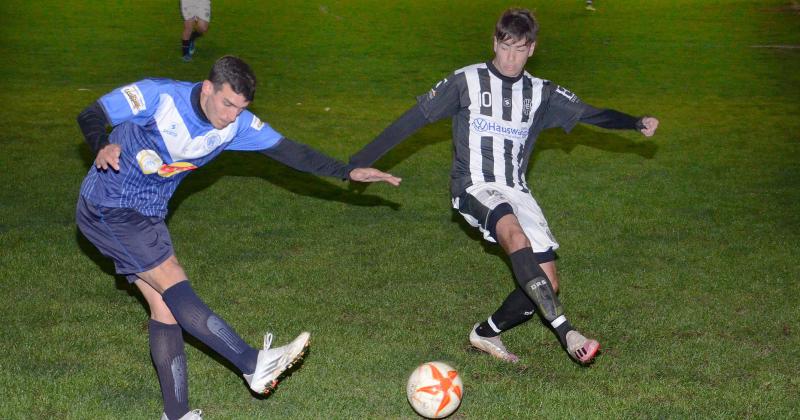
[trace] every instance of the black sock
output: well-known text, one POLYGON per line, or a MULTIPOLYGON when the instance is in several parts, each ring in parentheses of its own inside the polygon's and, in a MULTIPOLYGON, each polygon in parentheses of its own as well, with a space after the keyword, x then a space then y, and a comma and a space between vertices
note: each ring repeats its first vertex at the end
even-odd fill
POLYGON ((517 287, 509 294, 501 305, 487 320, 480 324, 476 331, 480 336, 487 337, 497 336, 502 332, 509 330, 531 319, 536 312, 536 308, 534 304, 526 294, 521 289, 517 287))
POLYGON ((184 55, 188 55, 189 53, 189 40, 182 40, 182 54, 184 55))
POLYGON ((559 339, 560 343, 565 350, 567 347, 566 338, 566 334, 570 331, 575 330, 570 324, 568 320, 564 319, 563 323, 558 326, 554 328, 556 334, 559 339))
POLYGON ((482 337, 494 337, 499 335, 501 333, 494 330, 489 323, 490 317, 489 320, 481 322, 476 329, 477 334, 482 337))

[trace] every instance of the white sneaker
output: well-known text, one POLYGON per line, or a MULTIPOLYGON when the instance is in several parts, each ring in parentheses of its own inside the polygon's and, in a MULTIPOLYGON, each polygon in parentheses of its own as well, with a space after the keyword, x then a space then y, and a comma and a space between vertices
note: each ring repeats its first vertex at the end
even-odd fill
MULTIPOLYGON (((178 419, 176 420, 202 420, 202 410, 198 409, 196 409, 188 412, 178 419)), ((161 420, 169 420, 165 413, 162 413, 161 420)))
POLYGON ((519 357, 506 349, 499 335, 494 337, 483 337, 477 334, 477 327, 481 324, 475 324, 469 335, 470 343, 475 347, 483 351, 488 353, 494 357, 508 362, 515 363, 519 362, 519 357))
POLYGON ((573 330, 568 332, 566 336, 567 346, 567 350, 569 354, 573 359, 582 364, 588 364, 593 360, 600 347, 599 342, 595 340, 586 338, 577 331, 573 330))
POLYGON ((259 350, 255 371, 251 374, 245 374, 243 375, 248 384, 253 391, 259 394, 268 395, 277 385, 279 376, 288 369, 303 356, 309 345, 310 333, 303 332, 289 344, 273 349, 269 348, 272 341, 272 334, 268 333, 265 337, 263 350, 259 350))

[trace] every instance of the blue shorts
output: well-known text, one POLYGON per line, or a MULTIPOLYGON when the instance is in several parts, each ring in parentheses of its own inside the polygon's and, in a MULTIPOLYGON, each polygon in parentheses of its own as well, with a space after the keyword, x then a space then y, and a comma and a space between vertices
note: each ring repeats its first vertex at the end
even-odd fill
POLYGON ((155 268, 175 253, 164 219, 156 217, 145 216, 133 209, 127 208, 111 208, 95 205, 82 196, 78 199, 76 214, 77 226, 86 238, 104 255, 114 261, 117 274, 126 275, 130 283, 139 278, 135 274, 155 268))

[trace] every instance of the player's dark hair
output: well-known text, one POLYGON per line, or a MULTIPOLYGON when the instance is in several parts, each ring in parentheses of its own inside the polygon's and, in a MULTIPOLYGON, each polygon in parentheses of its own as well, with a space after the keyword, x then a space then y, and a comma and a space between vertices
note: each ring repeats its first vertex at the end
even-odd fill
POLYGON ((249 65, 239 58, 231 55, 227 55, 218 59, 213 66, 209 74, 208 80, 211 81, 216 91, 222 88, 224 83, 228 83, 234 92, 243 96, 249 102, 253 102, 256 85, 256 78, 249 65))
POLYGON ((539 26, 530 10, 519 8, 511 8, 506 10, 496 23, 495 34, 495 38, 500 42, 506 41, 510 39, 517 41, 525 39, 527 46, 535 41, 539 30, 539 26))

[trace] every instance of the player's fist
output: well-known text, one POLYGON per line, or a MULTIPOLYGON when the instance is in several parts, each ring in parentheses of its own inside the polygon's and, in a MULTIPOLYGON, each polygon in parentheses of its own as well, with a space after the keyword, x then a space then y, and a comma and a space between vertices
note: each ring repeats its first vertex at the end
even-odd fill
POLYGON ((119 172, 119 158, 121 154, 121 146, 111 143, 113 144, 107 144, 98 151, 95 161, 95 167, 98 169, 107 170, 109 167, 119 172))
POLYGON ((398 187, 402 179, 373 168, 354 168, 349 175, 351 180, 362 182, 385 182, 398 187))
POLYGON ((648 137, 653 136, 659 124, 659 120, 654 117, 643 117, 640 124, 644 127, 639 130, 642 134, 648 137))

